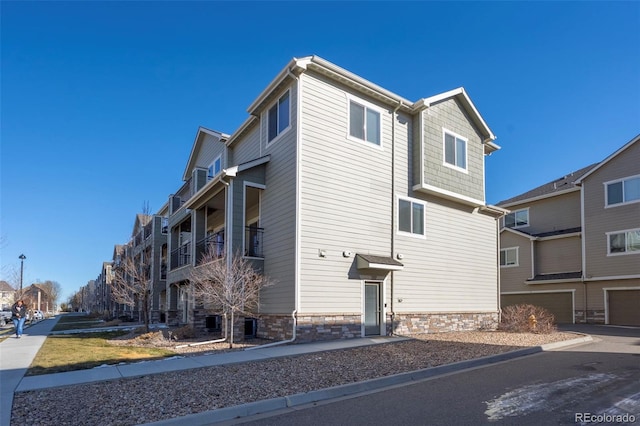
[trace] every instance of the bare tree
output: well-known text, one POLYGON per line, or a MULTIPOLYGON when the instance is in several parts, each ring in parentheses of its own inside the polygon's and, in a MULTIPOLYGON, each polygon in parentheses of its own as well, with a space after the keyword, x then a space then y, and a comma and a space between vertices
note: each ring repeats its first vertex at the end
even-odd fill
MULTIPOLYGON (((55 281, 48 280, 40 284, 40 287, 47 293, 47 297, 50 302, 55 305, 60 295, 61 291, 61 285, 55 281)), ((54 306, 51 306, 49 308, 53 310, 54 306)))
POLYGON ((256 271, 249 262, 240 255, 236 255, 229 259, 225 256, 219 257, 215 250, 209 249, 203 257, 197 267, 193 268, 190 277, 193 287, 194 297, 205 305, 221 312, 230 320, 229 347, 233 348, 234 320, 235 315, 250 315, 258 311, 260 290, 274 284, 270 279, 256 271))
POLYGON ((142 314, 145 330, 149 332, 149 315, 151 298, 150 295, 152 289, 151 270, 151 257, 143 253, 138 258, 128 257, 121 261, 119 265, 114 265, 114 277, 111 283, 111 288, 112 298, 118 303, 126 305, 134 309, 138 303, 142 314))

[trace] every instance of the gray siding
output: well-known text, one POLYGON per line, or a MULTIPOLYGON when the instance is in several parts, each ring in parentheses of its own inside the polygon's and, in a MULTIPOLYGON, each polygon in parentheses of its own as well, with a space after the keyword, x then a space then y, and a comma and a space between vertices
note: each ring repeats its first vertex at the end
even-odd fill
POLYGON ((361 279, 349 279, 355 272, 355 253, 366 253, 388 255, 390 251, 391 215, 391 204, 393 197, 391 190, 391 113, 385 106, 359 95, 353 95, 377 105, 386 112, 382 114, 382 148, 348 139, 348 101, 345 88, 341 88, 319 76, 309 73, 302 75, 304 113, 302 130, 301 209, 302 227, 301 240, 301 313, 361 313, 362 296, 361 279), (328 255, 323 258, 319 257, 318 250, 325 250, 328 255), (351 257, 342 257, 343 250, 354 253, 351 257))
POLYGON ((424 173, 423 180, 425 184, 433 186, 478 200, 484 201, 484 150, 481 137, 459 103, 454 99, 449 99, 431 106, 423 112, 424 146, 424 157, 423 161, 424 173), (467 139, 467 173, 448 167, 444 165, 444 155, 443 128, 453 132, 467 139))
POLYGON ((260 157, 261 156, 260 135, 260 125, 253 125, 253 127, 249 130, 247 134, 233 144, 232 149, 229 155, 230 157, 227 166, 231 166, 241 164, 260 157))
MULTIPOLYGON (((291 314, 295 305, 295 240, 296 208, 296 132, 297 120, 296 116, 297 102, 296 84, 290 86, 291 128, 278 139, 267 146, 267 122, 266 113, 261 116, 260 133, 261 155, 271 155, 270 161, 266 166, 266 188, 263 194, 261 218, 264 230, 264 273, 276 282, 275 286, 263 291, 261 299, 261 312, 276 314, 291 314)), ((284 90, 277 95, 283 94, 284 90)), ((265 111, 269 108, 267 104, 265 111)))
POLYGON ((225 144, 217 138, 205 133, 202 133, 203 142, 199 151, 195 155, 194 168, 200 168, 207 169, 209 166, 218 155, 222 155, 222 166, 224 169, 226 160, 224 154, 225 148, 225 144))
POLYGON ((496 224, 495 219, 479 213, 472 213, 472 209, 464 208, 454 203, 441 200, 435 197, 428 197, 426 208, 426 239, 400 235, 396 236, 396 251, 404 255, 402 262, 405 266, 404 270, 394 274, 394 307, 397 312, 406 312, 429 311, 433 312, 496 311, 498 302, 497 287, 498 270, 496 224))
POLYGON ((635 203, 605 208, 605 189, 604 182, 640 174, 640 141, 629 147, 587 178, 584 182, 585 228, 585 251, 587 267, 586 273, 587 278, 628 275, 640 275, 640 253, 621 255, 607 256, 607 232, 620 231, 640 228, 640 203, 635 203))

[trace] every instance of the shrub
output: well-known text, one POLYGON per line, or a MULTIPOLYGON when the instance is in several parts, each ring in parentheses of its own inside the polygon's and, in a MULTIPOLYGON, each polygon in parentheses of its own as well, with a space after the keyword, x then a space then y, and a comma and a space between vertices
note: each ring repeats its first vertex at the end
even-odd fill
POLYGON ((196 337, 196 333, 195 329, 191 326, 182 326, 184 327, 177 328, 169 331, 169 338, 175 340, 181 340, 194 338, 196 337))
POLYGON ((541 307, 528 304, 510 305, 502 309, 501 324, 500 322, 499 330, 511 332, 528 332, 540 334, 547 334, 556 331, 555 320, 554 316, 547 310, 541 307))

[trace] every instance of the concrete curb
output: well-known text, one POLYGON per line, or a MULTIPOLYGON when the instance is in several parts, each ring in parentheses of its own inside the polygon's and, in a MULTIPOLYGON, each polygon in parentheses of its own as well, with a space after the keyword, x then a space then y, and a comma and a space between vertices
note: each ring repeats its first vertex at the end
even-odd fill
POLYGON ((585 336, 579 338, 537 346, 460 362, 373 379, 314 391, 234 406, 160 421, 147 424, 147 426, 174 426, 186 424, 193 426, 203 426, 211 424, 275 411, 339 398, 364 394, 391 387, 409 384, 467 370, 481 367, 537 353, 559 349, 593 341, 592 336, 585 336))

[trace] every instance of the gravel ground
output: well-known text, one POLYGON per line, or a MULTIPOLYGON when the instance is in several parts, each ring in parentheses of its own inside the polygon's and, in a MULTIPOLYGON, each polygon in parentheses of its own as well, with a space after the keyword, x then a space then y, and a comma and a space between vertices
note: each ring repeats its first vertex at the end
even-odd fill
MULTIPOLYGON (((544 335, 483 331, 417 335, 411 340, 260 361, 166 373, 126 379, 16 393, 14 398, 11 425, 131 425, 147 423, 261 400, 301 393, 485 356, 498 354, 522 348, 576 338, 575 334, 558 332, 544 335)), ((183 348, 181 352, 184 356, 199 355, 228 349, 224 343, 183 348)))

